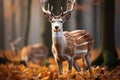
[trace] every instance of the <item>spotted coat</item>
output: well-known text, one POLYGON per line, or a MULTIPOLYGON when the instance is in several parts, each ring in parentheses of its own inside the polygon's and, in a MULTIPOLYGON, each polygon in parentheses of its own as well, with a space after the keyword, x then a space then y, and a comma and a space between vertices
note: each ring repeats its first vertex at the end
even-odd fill
POLYGON ((82 53, 86 52, 87 53, 90 51, 93 45, 93 41, 94 43, 92 35, 86 31, 84 30, 78 30, 74 31, 70 31, 72 32, 64 31, 64 35, 66 39, 67 43, 67 47, 65 49, 65 54, 67 54, 71 56, 71 57, 75 55, 75 51, 78 50, 82 51, 80 52, 82 53))

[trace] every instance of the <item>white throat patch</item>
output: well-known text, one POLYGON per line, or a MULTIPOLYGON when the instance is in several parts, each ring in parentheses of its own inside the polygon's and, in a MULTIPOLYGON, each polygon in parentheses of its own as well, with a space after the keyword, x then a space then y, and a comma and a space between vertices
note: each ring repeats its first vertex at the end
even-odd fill
POLYGON ((52 37, 62 37, 63 35, 63 33, 61 32, 52 32, 52 37))

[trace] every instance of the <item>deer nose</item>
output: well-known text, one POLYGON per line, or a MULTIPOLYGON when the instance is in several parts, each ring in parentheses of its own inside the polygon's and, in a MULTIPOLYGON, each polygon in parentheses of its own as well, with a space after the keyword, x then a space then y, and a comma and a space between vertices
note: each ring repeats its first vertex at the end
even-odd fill
POLYGON ((55 29, 58 29, 59 26, 55 26, 55 29))

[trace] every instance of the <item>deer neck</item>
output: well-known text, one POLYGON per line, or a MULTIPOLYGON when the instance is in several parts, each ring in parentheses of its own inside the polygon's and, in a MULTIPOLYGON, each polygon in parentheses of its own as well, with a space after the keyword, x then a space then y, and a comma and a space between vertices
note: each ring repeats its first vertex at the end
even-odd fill
POLYGON ((17 50, 17 46, 13 44, 11 44, 11 47, 15 57, 16 56, 17 56, 18 51, 17 50))
POLYGON ((56 49, 59 51, 63 51, 64 47, 65 49, 66 43, 66 39, 63 32, 63 29, 58 32, 54 32, 52 29, 52 42, 56 49), (59 49, 60 50, 58 50, 58 49, 59 49))

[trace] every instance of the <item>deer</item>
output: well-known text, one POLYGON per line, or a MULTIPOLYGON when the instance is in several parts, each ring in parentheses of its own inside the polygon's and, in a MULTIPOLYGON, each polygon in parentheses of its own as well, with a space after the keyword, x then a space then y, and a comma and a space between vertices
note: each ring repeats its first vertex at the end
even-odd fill
POLYGON ((28 60, 31 60, 32 62, 37 63, 38 60, 40 60, 44 61, 47 57, 48 51, 46 46, 42 44, 38 43, 40 44, 35 44, 23 47, 21 51, 21 60, 23 63, 24 64, 28 66, 28 60))
MULTIPOLYGON (((37 63, 38 59, 42 60, 43 61, 47 58, 48 52, 47 47, 41 43, 35 43, 37 44, 33 44, 31 45, 25 46, 21 49, 20 54, 20 63, 25 64, 23 65, 28 66, 28 61, 30 60, 35 63, 37 63)), ((19 56, 18 54, 18 50, 17 47, 21 39, 19 38, 17 38, 17 39, 10 42, 11 47, 13 52, 15 55, 13 56, 19 56)))
POLYGON ((86 63, 87 63, 90 75, 91 78, 92 76, 92 70, 90 58, 91 58, 91 52, 93 45, 94 41, 93 37, 88 31, 84 30, 75 30, 68 32, 70 31, 63 31, 63 23, 69 19, 71 15, 71 13, 73 10, 75 4, 75 0, 67 0, 67 10, 65 11, 64 12, 61 6, 61 13, 59 15, 55 15, 53 12, 53 6, 50 7, 49 4, 48 0, 41 0, 41 7, 45 18, 51 23, 52 33, 52 52, 55 59, 57 63, 60 73, 61 74, 63 74, 63 67, 62 63, 63 61, 67 61, 69 65, 68 68, 68 72, 71 72, 72 68, 72 65, 76 70, 76 71, 80 72, 81 70, 77 62, 77 60, 82 58, 84 59, 85 57, 86 63), (47 2, 47 9, 45 9, 45 5, 47 2))

